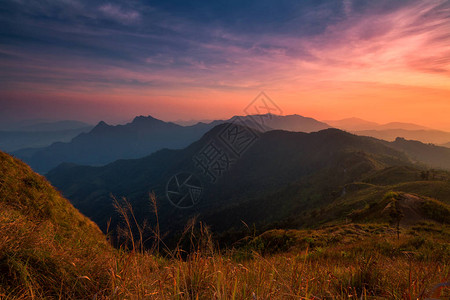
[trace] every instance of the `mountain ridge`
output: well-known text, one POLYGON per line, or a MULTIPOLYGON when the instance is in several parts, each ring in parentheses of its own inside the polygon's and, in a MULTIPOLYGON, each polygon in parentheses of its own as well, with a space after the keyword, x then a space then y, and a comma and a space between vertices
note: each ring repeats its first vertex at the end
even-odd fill
POLYGON ((383 139, 389 141, 394 141, 398 137, 399 137, 411 140, 416 140, 425 143, 432 143, 438 145, 445 144, 450 138, 450 132, 441 131, 435 130, 416 130, 394 129, 388 129, 384 130, 372 130, 352 131, 352 133, 359 135, 371 136, 379 139, 383 139))
MULTIPOLYGON (((384 297, 393 291, 401 296, 408 292, 408 280, 419 281, 426 277, 429 296, 439 297, 447 292, 435 293, 434 287, 446 277, 445 269, 436 274, 443 262, 448 261, 448 232, 450 201, 442 202, 422 195, 431 193, 424 190, 424 182, 414 182, 417 170, 412 167, 396 166, 372 173, 371 182, 354 182, 344 186, 345 193, 334 196, 332 201, 313 208, 291 206, 297 202, 282 201, 283 197, 292 198, 295 191, 311 185, 310 178, 303 184, 294 182, 284 187, 280 194, 266 194, 267 201, 258 201, 256 207, 251 199, 209 215, 202 216, 200 227, 194 220, 183 230, 192 232, 178 240, 173 251, 164 243, 166 254, 154 247, 144 250, 140 248, 143 236, 132 244, 130 250, 122 245, 119 250, 110 247, 96 225, 81 214, 39 175, 17 159, 0 151, 0 275, 0 296, 10 299, 49 298, 79 299, 145 298, 149 295, 160 298, 192 297, 209 299, 217 296, 216 290, 209 289, 215 285, 226 294, 244 299, 253 297, 251 292, 264 286, 266 278, 271 281, 274 270, 282 279, 298 276, 297 268, 286 268, 286 264, 293 264, 292 257, 297 257, 306 277, 308 287, 304 289, 304 296, 314 295, 323 298, 352 293, 363 284, 371 294, 384 297), (391 172, 398 174, 392 183, 398 184, 402 174, 410 177, 409 188, 374 185, 376 178, 388 179, 391 172), (278 213, 285 204, 298 212, 289 218, 268 218, 266 224, 261 224, 260 214, 266 211, 278 213), (216 234, 218 218, 240 225, 220 234, 216 234), (251 212, 259 224, 242 221, 242 212, 251 212), (376 264, 365 265, 368 255, 377 257, 376 264), (354 274, 369 274, 361 280, 353 283, 354 274), (188 288, 195 277, 204 285, 188 288), (218 249, 216 242, 230 247, 218 249), (404 276, 399 276, 398 270, 404 270, 404 276), (423 189, 418 195, 414 187, 423 189), (391 285, 379 285, 380 280, 391 285), (262 277, 264 281, 253 279, 262 277)), ((373 166, 381 161, 364 152, 341 153, 351 159, 347 173, 359 169, 352 157, 358 156, 373 166)), ((441 191, 442 195, 450 195, 450 174, 439 173, 448 181, 429 181, 431 191, 441 191)), ((292 291, 283 281, 275 281, 268 292, 258 294, 272 298, 292 291)), ((316 133, 310 142, 321 136, 325 139, 337 134, 352 142, 358 142, 346 133, 329 130, 324 133, 316 133)), ((299 135, 303 138, 309 135, 282 131, 285 136, 299 135)), ((324 179, 343 177, 332 168, 333 175, 324 179)), ((132 207, 126 204, 125 220, 132 207)), ((281 132, 270 131, 271 140, 281 132)), ((178 151, 161 149, 160 154, 178 151)), ((345 163, 345 156, 335 163, 345 163)), ((133 206, 135 212, 143 208, 133 206)), ((144 223, 142 229, 149 228, 144 223)))
POLYGON ((360 118, 353 117, 337 120, 328 120, 324 121, 324 122, 333 126, 337 128, 349 131, 376 130, 391 130, 395 129, 412 130, 436 130, 434 129, 413 123, 397 122, 379 123, 365 120, 360 118))
MULTIPOLYGON (((368 137, 361 137, 336 129, 331 129, 310 133, 301 133, 278 130, 261 133, 258 139, 216 183, 212 183, 207 175, 195 165, 193 158, 215 137, 229 125, 223 124, 215 127, 206 134, 200 140, 181 150, 162 150, 140 159, 120 160, 101 167, 69 165, 61 165, 47 174, 48 179, 69 198, 75 206, 95 220, 102 228, 112 212, 110 194, 120 197, 127 197, 137 208, 139 218, 151 217, 145 208, 148 193, 154 191, 160 201, 160 220, 172 220, 170 226, 166 221, 162 221, 161 228, 173 233, 180 229, 191 216, 201 214, 215 229, 226 230, 241 223, 234 217, 220 218, 214 217, 220 212, 248 203, 253 209, 240 211, 247 211, 249 215, 243 219, 253 221, 257 219, 278 221, 286 218, 292 213, 304 209, 327 204, 341 194, 343 186, 355 181, 372 172, 380 171, 384 168, 397 165, 415 166, 405 153, 393 148, 389 143, 368 137), (180 172, 190 172, 197 175, 203 183, 203 201, 189 211, 180 211, 170 205, 165 192, 166 184, 172 176, 180 172), (274 199, 286 192, 293 183, 299 196, 281 198, 276 206, 269 205, 273 218, 269 218, 266 212, 260 210, 257 203, 264 200, 267 195, 273 195, 274 199), (228 219, 227 225, 216 221, 221 219, 228 219), (102 215, 96 214, 97 210, 101 211, 102 215), (286 189, 284 193, 277 192, 286 189)), ((421 171, 415 170, 415 175, 418 179, 421 171)))
POLYGON ((102 165, 118 159, 136 158, 145 156, 160 149, 166 148, 179 149, 187 146, 199 138, 214 126, 227 122, 242 122, 246 125, 262 131, 277 129, 303 130, 309 132, 327 128, 330 126, 313 119, 296 115, 286 117, 267 115, 256 115, 252 116, 235 116, 228 120, 218 120, 208 124, 200 122, 190 126, 183 126, 170 122, 165 122, 149 116, 137 116, 129 123, 122 125, 109 125, 101 120, 90 132, 81 134, 75 137, 68 143, 55 143, 46 148, 21 150, 13 153, 30 164, 32 168, 39 172, 44 173, 55 167, 60 163, 65 162, 93 165, 102 165))

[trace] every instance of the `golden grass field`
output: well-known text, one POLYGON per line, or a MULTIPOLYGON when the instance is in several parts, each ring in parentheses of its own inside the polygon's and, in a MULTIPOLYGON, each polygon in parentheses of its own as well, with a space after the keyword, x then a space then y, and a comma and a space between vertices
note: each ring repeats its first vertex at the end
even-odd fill
MULTIPOLYGON (((397 237, 397 226, 386 224, 345 224, 329 226, 313 230, 272 230, 258 236, 250 235, 234 247, 219 249, 206 226, 193 222, 186 227, 184 238, 191 242, 188 248, 167 249, 159 237, 158 227, 154 229, 155 247, 144 251, 140 225, 134 220, 132 207, 127 203, 116 202, 116 208, 123 216, 122 246, 114 248, 107 242, 114 236, 104 236, 93 222, 83 216, 42 177, 32 172, 26 165, 0 152, 0 299, 427 299, 450 299, 450 290, 444 284, 450 280, 450 229, 448 225, 429 222, 401 228, 397 237)), ((156 207, 156 199, 151 196, 151 204, 156 207)))

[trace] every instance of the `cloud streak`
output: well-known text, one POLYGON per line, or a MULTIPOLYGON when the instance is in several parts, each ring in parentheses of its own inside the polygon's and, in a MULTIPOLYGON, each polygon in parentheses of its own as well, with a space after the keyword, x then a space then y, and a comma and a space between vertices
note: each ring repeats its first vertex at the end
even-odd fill
POLYGON ((128 24, 133 23, 139 20, 140 18, 140 14, 136 11, 131 10, 127 11, 126 11, 122 9, 118 6, 110 3, 103 5, 99 7, 99 11, 100 11, 107 17, 124 24, 128 24))

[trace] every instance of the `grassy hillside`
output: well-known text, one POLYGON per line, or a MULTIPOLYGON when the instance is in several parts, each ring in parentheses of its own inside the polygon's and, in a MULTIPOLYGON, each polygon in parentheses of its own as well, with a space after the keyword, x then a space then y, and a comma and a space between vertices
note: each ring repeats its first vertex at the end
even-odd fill
MULTIPOLYGON (((243 224, 242 220, 250 226, 254 225, 257 233, 276 228, 318 228, 325 225, 334 224, 345 224, 352 221, 361 223, 380 222, 388 222, 389 218, 384 218, 385 212, 381 211, 389 204, 383 199, 388 192, 395 192, 420 198, 420 202, 436 201, 445 206, 450 204, 450 175, 443 171, 437 172, 434 180, 421 180, 422 170, 404 166, 396 166, 373 170, 356 181, 340 185, 333 182, 336 176, 330 175, 323 177, 308 177, 301 181, 289 184, 282 188, 258 198, 248 200, 239 204, 226 206, 222 209, 205 215, 202 219, 209 224, 216 224, 223 220, 227 220, 230 224, 234 224, 233 228, 225 230, 224 234, 218 234, 218 239, 224 242, 241 238, 248 232, 243 224), (361 211, 370 212, 380 218, 369 218, 364 214, 360 214, 357 219, 355 213, 361 211), (335 185, 335 189, 328 190, 326 198, 322 198, 326 186, 323 182, 335 185), (272 213, 271 217, 265 217, 268 211, 272 213)), ((437 221, 424 215, 419 221, 437 221)))
MULTIPOLYGON (((391 192, 396 192, 402 199, 402 195, 407 195, 403 198, 418 198, 419 203, 417 205, 431 201, 437 201, 447 207, 450 203, 450 176, 448 172, 436 172, 434 179, 424 180, 421 177, 424 172, 410 167, 392 167, 376 172, 364 178, 362 182, 353 183, 345 186, 346 193, 342 195, 322 211, 324 216, 328 216, 326 220, 333 220, 335 223, 337 219, 345 219, 351 215, 355 218, 355 211, 364 210, 368 212, 373 216, 382 216, 387 214, 382 211, 388 203, 385 200, 385 195, 391 192)), ((374 220, 363 214, 356 220, 361 221, 374 221, 374 220), (365 218, 360 217, 365 216, 365 218)))
POLYGON ((0 297, 27 298, 65 297, 83 298, 105 287, 107 282, 107 274, 97 270, 105 270, 104 262, 107 255, 101 254, 112 250, 97 225, 81 214, 48 183, 45 178, 34 173, 28 166, 6 154, 0 152, 0 297))
MULTIPOLYGON (((399 228, 398 237, 395 227, 378 219, 377 223, 328 225, 315 229, 293 230, 271 230, 259 235, 250 229, 244 239, 227 248, 219 249, 205 224, 186 226, 184 238, 179 241, 180 248, 167 249, 163 243, 158 243, 159 248, 144 250, 138 246, 143 240, 134 241, 130 250, 125 248, 113 249, 106 241, 105 237, 95 225, 75 209, 50 186, 44 178, 34 173, 24 164, 0 151, 0 292, 0 299, 301 299, 422 299, 428 297, 443 298, 450 296, 450 289, 437 286, 450 276, 449 226, 440 218, 448 216, 445 212, 447 205, 429 198, 423 208, 426 221, 399 228), (434 219, 445 224, 440 225, 434 219)), ((116 207, 121 211, 125 226, 120 234, 152 229, 158 239, 157 229, 134 223, 133 208, 126 204, 116 207)), ((354 187, 347 186, 349 192, 373 188, 373 184, 361 183, 354 187)))
MULTIPOLYGON (((236 226, 242 226, 241 219, 248 223, 279 221, 293 213, 329 203, 339 196, 343 185, 359 180, 372 171, 395 165, 411 165, 406 155, 387 146, 382 142, 372 138, 360 137, 335 129, 330 129, 310 134, 294 132, 274 131, 263 133, 239 159, 226 171, 222 175, 215 183, 196 166, 193 158, 212 140, 219 135, 226 125, 219 125, 205 135, 201 140, 182 150, 162 150, 144 158, 135 160, 121 160, 105 166, 97 167, 62 165, 48 173, 47 177, 74 205, 98 224, 102 230, 106 229, 107 222, 114 213, 111 194, 119 198, 125 196, 137 209, 137 216, 140 221, 146 219, 154 223, 154 219, 148 206, 148 193, 154 191, 159 199, 162 231, 171 233, 182 231, 187 221, 195 215, 204 216, 204 220, 213 227, 213 231, 224 231, 236 226), (170 205, 165 192, 166 184, 171 177, 181 171, 196 173, 204 185, 203 199, 192 209, 180 210, 170 205)), ((112 224, 117 223, 117 218, 113 217, 112 224)))

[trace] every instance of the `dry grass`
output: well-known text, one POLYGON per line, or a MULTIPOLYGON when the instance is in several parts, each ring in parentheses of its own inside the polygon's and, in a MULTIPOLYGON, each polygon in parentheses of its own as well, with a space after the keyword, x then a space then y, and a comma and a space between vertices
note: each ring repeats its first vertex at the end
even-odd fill
MULTIPOLYGON (((232 249, 217 249, 206 226, 192 222, 186 227, 184 238, 190 240, 190 249, 168 249, 161 239, 158 226, 151 228, 137 223, 131 205, 125 201, 115 201, 116 209, 123 215, 124 227, 120 231, 123 244, 118 250, 111 247, 95 225, 80 214, 45 181, 25 166, 4 167, 8 164, 19 164, 8 157, 0 155, 0 259, 0 299, 378 299, 422 299, 429 297, 449 299, 450 291, 444 287, 433 289, 436 284, 448 281, 450 272, 449 261, 450 253, 448 227, 428 224, 402 230, 398 239, 388 225, 345 225, 313 230, 272 231, 251 239, 232 249), (151 230, 155 247, 144 250, 144 230, 151 230)), ((156 198, 151 194, 151 203, 157 215, 156 198)))
MULTIPOLYGON (((356 230, 349 224, 347 228, 337 227, 335 232, 329 228, 316 231, 291 231, 297 239, 289 242, 290 247, 287 251, 264 254, 258 247, 263 237, 259 237, 245 247, 223 251, 216 250, 206 227, 202 226, 196 230, 188 226, 186 232, 192 241, 192 247, 187 257, 179 248, 162 257, 154 250, 143 250, 140 239, 126 245, 131 245, 131 249, 125 250, 125 244, 120 250, 106 249, 99 251, 92 249, 55 247, 48 239, 54 239, 57 233, 45 228, 46 234, 30 221, 22 219, 17 219, 1 230, 6 233, 0 241, 0 253, 9 253, 8 262, 11 286, 2 285, 0 291, 4 299, 74 298, 109 299, 354 299, 374 299, 378 298, 397 299, 421 299, 431 296, 432 287, 439 283, 447 281, 449 277, 448 248, 437 243, 435 249, 419 246, 416 253, 402 250, 415 245, 415 234, 404 232, 397 241, 394 232, 382 232, 375 230, 384 227, 372 225, 376 229, 364 236, 364 230, 356 230), (319 243, 320 238, 329 239, 326 233, 333 235, 344 234, 355 238, 346 241, 342 240, 328 246, 319 243), (311 247, 304 243, 304 236, 314 236, 316 246, 311 247), (36 254, 36 262, 29 261, 36 254)), ((143 236, 132 231, 134 220, 131 207, 117 205, 121 208, 130 236, 143 236)), ((449 297, 449 290, 435 290, 435 297, 449 297)), ((5 219, 14 217, 3 214, 1 224, 6 224, 5 219)))
MULTIPOLYGON (((155 252, 134 248, 129 251, 121 250, 112 259, 110 267, 110 282, 108 288, 96 297, 123 299, 308 299, 348 299, 352 298, 365 299, 383 298, 392 299, 421 299, 431 296, 434 291, 434 297, 449 297, 449 290, 432 290, 435 285, 448 280, 450 274, 448 245, 444 244, 449 235, 445 231, 424 241, 417 237, 426 233, 412 230, 402 233, 399 240, 395 238, 395 231, 384 225, 350 225, 313 231, 291 231, 290 249, 282 252, 263 255, 264 251, 258 248, 262 239, 272 241, 287 233, 280 231, 269 232, 238 249, 223 251, 216 249, 207 228, 200 223, 195 231, 193 223, 185 229, 185 234, 190 235, 191 248, 185 260, 181 249, 177 249, 162 257, 155 252), (330 241, 330 236, 350 236, 325 246, 321 241, 330 241), (307 236, 314 236, 316 247, 304 242, 307 236)), ((123 215, 125 220, 134 220, 131 207, 125 200, 122 207, 116 202, 117 208, 123 215)), ((125 232, 132 234, 132 222, 125 222, 128 228, 125 232)), ((155 206, 156 200, 152 194, 152 202, 155 206)), ((141 241, 130 245, 142 245, 141 241)), ((425 225, 422 229, 432 227, 425 225)))
POLYGON ((116 271, 123 274, 115 280, 113 296, 123 299, 152 297, 152 299, 323 299, 339 299, 358 298, 369 299, 376 296, 391 299, 420 299, 429 294, 434 284, 445 281, 449 273, 449 268, 437 262, 425 262, 411 261, 407 258, 401 259, 391 259, 377 255, 359 258, 355 260, 329 259, 308 259, 306 253, 297 253, 293 252, 264 257, 256 255, 252 258, 239 263, 224 255, 205 255, 201 253, 192 253, 186 261, 176 260, 159 260, 150 254, 133 257, 126 256, 116 271))

